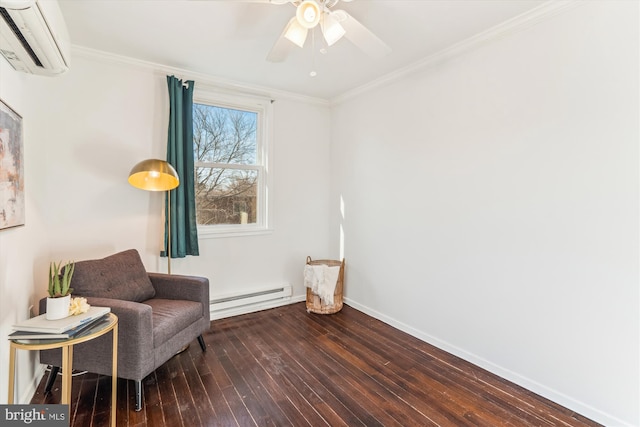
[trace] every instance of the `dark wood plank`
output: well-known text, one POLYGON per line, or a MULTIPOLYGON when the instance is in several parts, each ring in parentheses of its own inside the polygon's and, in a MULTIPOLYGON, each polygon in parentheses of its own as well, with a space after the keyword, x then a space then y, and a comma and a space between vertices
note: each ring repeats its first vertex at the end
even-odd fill
POLYGON ((197 426, 202 424, 197 412, 195 406, 188 382, 187 382, 179 360, 184 355, 175 356, 166 363, 170 370, 171 374, 171 382, 175 391, 176 403, 179 409, 182 423, 185 427, 197 426))
MULTIPOLYGON (((178 357, 185 380, 189 386, 189 388, 194 404, 195 409, 202 424, 205 424, 205 420, 215 419, 215 412, 200 376, 193 362, 191 355, 187 351, 178 357)), ((201 350, 199 345, 197 346, 193 346, 201 350)))
POLYGON ((254 377, 259 383, 259 387, 267 394, 273 403, 268 406, 276 405, 277 409, 270 411, 270 415, 279 426, 291 425, 293 426, 320 425, 325 424, 308 402, 295 393, 290 382, 280 374, 284 367, 282 358, 270 348, 254 340, 240 340, 235 340, 239 354, 245 354, 244 363, 249 375, 254 377))
POLYGON ((326 329, 334 333, 326 335, 326 339, 336 341, 341 347, 334 348, 365 374, 371 377, 379 386, 375 389, 385 390, 403 402, 404 406, 416 411, 420 416, 415 420, 421 424, 454 425, 467 425, 466 419, 459 415, 461 411, 457 403, 448 398, 442 398, 426 387, 413 388, 407 375, 408 368, 414 365, 404 360, 403 349, 399 351, 397 357, 392 354, 386 354, 380 341, 370 334, 353 334, 349 331, 340 329, 333 323, 337 317, 329 318, 325 316, 308 315, 305 321, 310 322, 329 322, 326 329))
MULTIPOLYGON (((222 367, 213 349, 208 349, 205 357, 210 371, 201 377, 204 387, 216 413, 216 419, 222 425, 234 427, 239 426, 232 407, 226 397, 223 391, 233 387, 233 384, 222 367)), ((216 342, 217 336, 209 336, 208 338, 212 344, 216 342)), ((231 403, 235 404, 236 399, 234 398, 231 403)))
MULTIPOLYGON (((330 391, 338 399, 366 426, 399 425, 398 421, 383 410, 379 405, 382 399, 374 393, 359 386, 361 382, 354 372, 350 372, 340 366, 341 360, 333 357, 322 348, 311 356, 301 347, 292 347, 291 351, 297 359, 308 361, 302 366, 318 381, 324 377, 325 382, 332 385, 330 391), (360 390, 359 394, 353 395, 354 388, 360 390)), ((282 334, 287 334, 298 339, 305 339, 305 335, 300 333, 295 326, 295 324, 280 322, 283 327, 282 334)), ((317 336, 316 339, 320 342, 325 336, 317 336)))
POLYGON ((154 372, 142 381, 143 388, 144 404, 144 409, 146 420, 146 424, 151 425, 163 425, 164 421, 163 406, 160 397, 160 393, 157 381, 156 373, 154 372))
POLYGON ((290 381, 285 373, 287 364, 286 356, 276 350, 271 346, 266 344, 260 339, 244 340, 245 347, 257 361, 252 370, 253 374, 260 377, 264 386, 287 415, 288 420, 295 426, 302 426, 306 425, 317 426, 324 425, 327 423, 320 415, 304 394, 299 392, 295 385, 295 381, 290 381))
POLYGON ((364 425, 361 420, 346 407, 329 389, 333 386, 314 377, 305 369, 305 365, 313 356, 312 352, 304 358, 299 358, 293 349, 304 344, 298 339, 288 340, 286 333, 278 319, 263 319, 264 332, 262 337, 269 345, 279 350, 283 356, 286 364, 284 375, 304 398, 312 404, 315 409, 329 425, 334 426, 340 425, 351 426, 364 425))
MULTIPOLYGON (((172 427, 221 426, 225 427, 290 426, 523 426, 599 427, 597 423, 442 350, 432 346, 347 306, 339 313, 332 315, 309 314, 302 303, 211 322, 211 329, 203 335, 207 346, 205 353, 195 341, 186 351, 175 356, 143 380, 144 410, 134 412, 134 381, 118 380, 117 425, 121 427, 172 427)), ((110 377, 87 374, 74 379, 72 389, 72 426, 99 427, 109 425, 110 377)), ((58 403, 60 396, 60 378, 54 383, 53 393, 44 396, 45 375, 35 393, 31 403, 58 403)))
POLYGON ((98 380, 98 376, 91 374, 87 374, 79 380, 75 378, 72 382, 72 394, 75 387, 79 387, 78 397, 76 401, 75 410, 73 405, 71 405, 72 419, 71 427, 83 427, 91 425, 95 400, 95 395, 97 391, 98 380))
POLYGON ((129 381, 124 379, 118 378, 117 383, 117 388, 116 419, 116 426, 127 426, 129 425, 128 386, 129 381))
MULTIPOLYGON (((165 422, 164 424, 160 424, 160 426, 183 426, 182 419, 180 415, 180 411, 176 400, 175 393, 171 380, 172 372, 169 367, 169 364, 166 363, 155 370, 156 381, 165 422)), ((153 424, 149 424, 150 427, 153 424)))
POLYGON ((242 427, 257 426, 256 420, 264 417, 265 413, 263 408, 256 400, 241 374, 236 368, 228 355, 227 348, 231 345, 223 339, 216 346, 212 346, 212 350, 215 355, 220 368, 224 371, 224 375, 217 369, 216 380, 223 384, 221 391, 229 406, 238 424, 242 427))
POLYGON ((107 376, 99 376, 97 380, 97 389, 95 394, 95 398, 92 421, 92 427, 109 427, 110 423, 111 393, 112 389, 111 384, 111 377, 107 376))
POLYGON ((256 401, 261 411, 253 410, 249 408, 250 411, 257 414, 256 423, 259 425, 293 425, 281 407, 274 399, 268 389, 262 383, 267 380, 261 374, 259 362, 247 348, 242 340, 232 331, 228 329, 224 331, 225 338, 223 342, 227 344, 224 349, 229 358, 233 364, 235 370, 239 372, 249 393, 243 395, 246 401, 256 401))

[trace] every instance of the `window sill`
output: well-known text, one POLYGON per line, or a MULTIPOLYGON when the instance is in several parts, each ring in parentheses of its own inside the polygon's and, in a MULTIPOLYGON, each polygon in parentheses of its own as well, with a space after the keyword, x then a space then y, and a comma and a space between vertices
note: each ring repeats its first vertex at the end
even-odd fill
POLYGON ((234 237, 238 237, 255 236, 272 234, 274 230, 271 228, 266 228, 248 226, 244 227, 198 227, 198 239, 210 239, 234 237))

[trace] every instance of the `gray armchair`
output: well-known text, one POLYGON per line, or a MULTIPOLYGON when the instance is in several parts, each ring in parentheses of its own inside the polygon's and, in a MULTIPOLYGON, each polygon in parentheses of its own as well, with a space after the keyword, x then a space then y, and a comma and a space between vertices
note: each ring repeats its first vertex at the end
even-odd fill
MULTIPOLYGON (((210 322, 209 309, 209 280, 203 277, 147 273, 137 251, 132 249, 101 259, 76 262, 71 284, 74 297, 86 297, 89 304, 95 306, 108 306, 119 319, 118 354, 118 377, 135 381, 136 391, 136 411, 142 408, 142 392, 141 381, 191 342, 197 338, 202 350, 207 351, 202 334, 209 329, 210 322)), ((73 368, 105 375, 111 375, 111 336, 107 335, 74 347, 73 368)), ((45 390, 49 392, 61 365, 61 350, 40 351, 40 362, 52 366, 45 390)), ((40 314, 46 311, 46 298, 40 301, 40 314)))

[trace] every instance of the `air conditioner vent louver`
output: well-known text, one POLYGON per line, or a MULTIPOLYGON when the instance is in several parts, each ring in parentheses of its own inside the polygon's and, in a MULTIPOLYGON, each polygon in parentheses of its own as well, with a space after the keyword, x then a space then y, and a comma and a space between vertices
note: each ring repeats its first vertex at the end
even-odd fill
POLYGON ((0 53, 16 70, 28 73, 52 76, 60 74, 68 70, 69 66, 69 38, 64 19, 58 5, 55 0, 0 0, 0 53))
POLYGON ((0 8, 0 14, 11 30, 12 30, 16 37, 37 66, 43 67, 43 65, 19 29, 5 8, 0 8))

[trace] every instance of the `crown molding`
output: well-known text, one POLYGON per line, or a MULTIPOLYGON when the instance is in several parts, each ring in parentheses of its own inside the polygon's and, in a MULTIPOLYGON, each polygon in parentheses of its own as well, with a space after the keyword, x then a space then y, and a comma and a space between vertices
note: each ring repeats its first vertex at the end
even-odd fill
POLYGON ((261 86, 247 84, 231 80, 216 77, 203 73, 193 72, 188 70, 164 65, 98 50, 78 45, 72 45, 72 54, 80 57, 113 64, 123 65, 140 69, 161 75, 174 75, 183 80, 192 80, 196 82, 198 86, 202 86, 210 88, 253 96, 268 98, 273 100, 282 99, 324 106, 329 106, 330 102, 325 99, 317 98, 279 90, 261 86))
POLYGON ((285 99, 293 101, 324 106, 335 106, 373 90, 396 82, 414 73, 422 71, 484 45, 493 41, 527 29, 555 15, 568 8, 580 4, 581 0, 549 0, 541 5, 440 51, 421 60, 400 69, 396 70, 370 82, 343 93, 329 100, 283 91, 262 86, 253 85, 178 68, 124 56, 72 44, 72 51, 74 55, 90 59, 135 67, 159 74, 170 74, 185 80, 194 80, 200 85, 207 87, 213 87, 221 90, 274 99, 285 99))
POLYGON ((330 100, 330 105, 334 106, 381 87, 394 83, 411 74, 427 69, 450 59, 461 55, 493 41, 527 29, 555 15, 568 8, 580 4, 580 0, 550 0, 535 8, 501 23, 453 45, 410 65, 394 71, 370 82, 348 91, 330 100))

